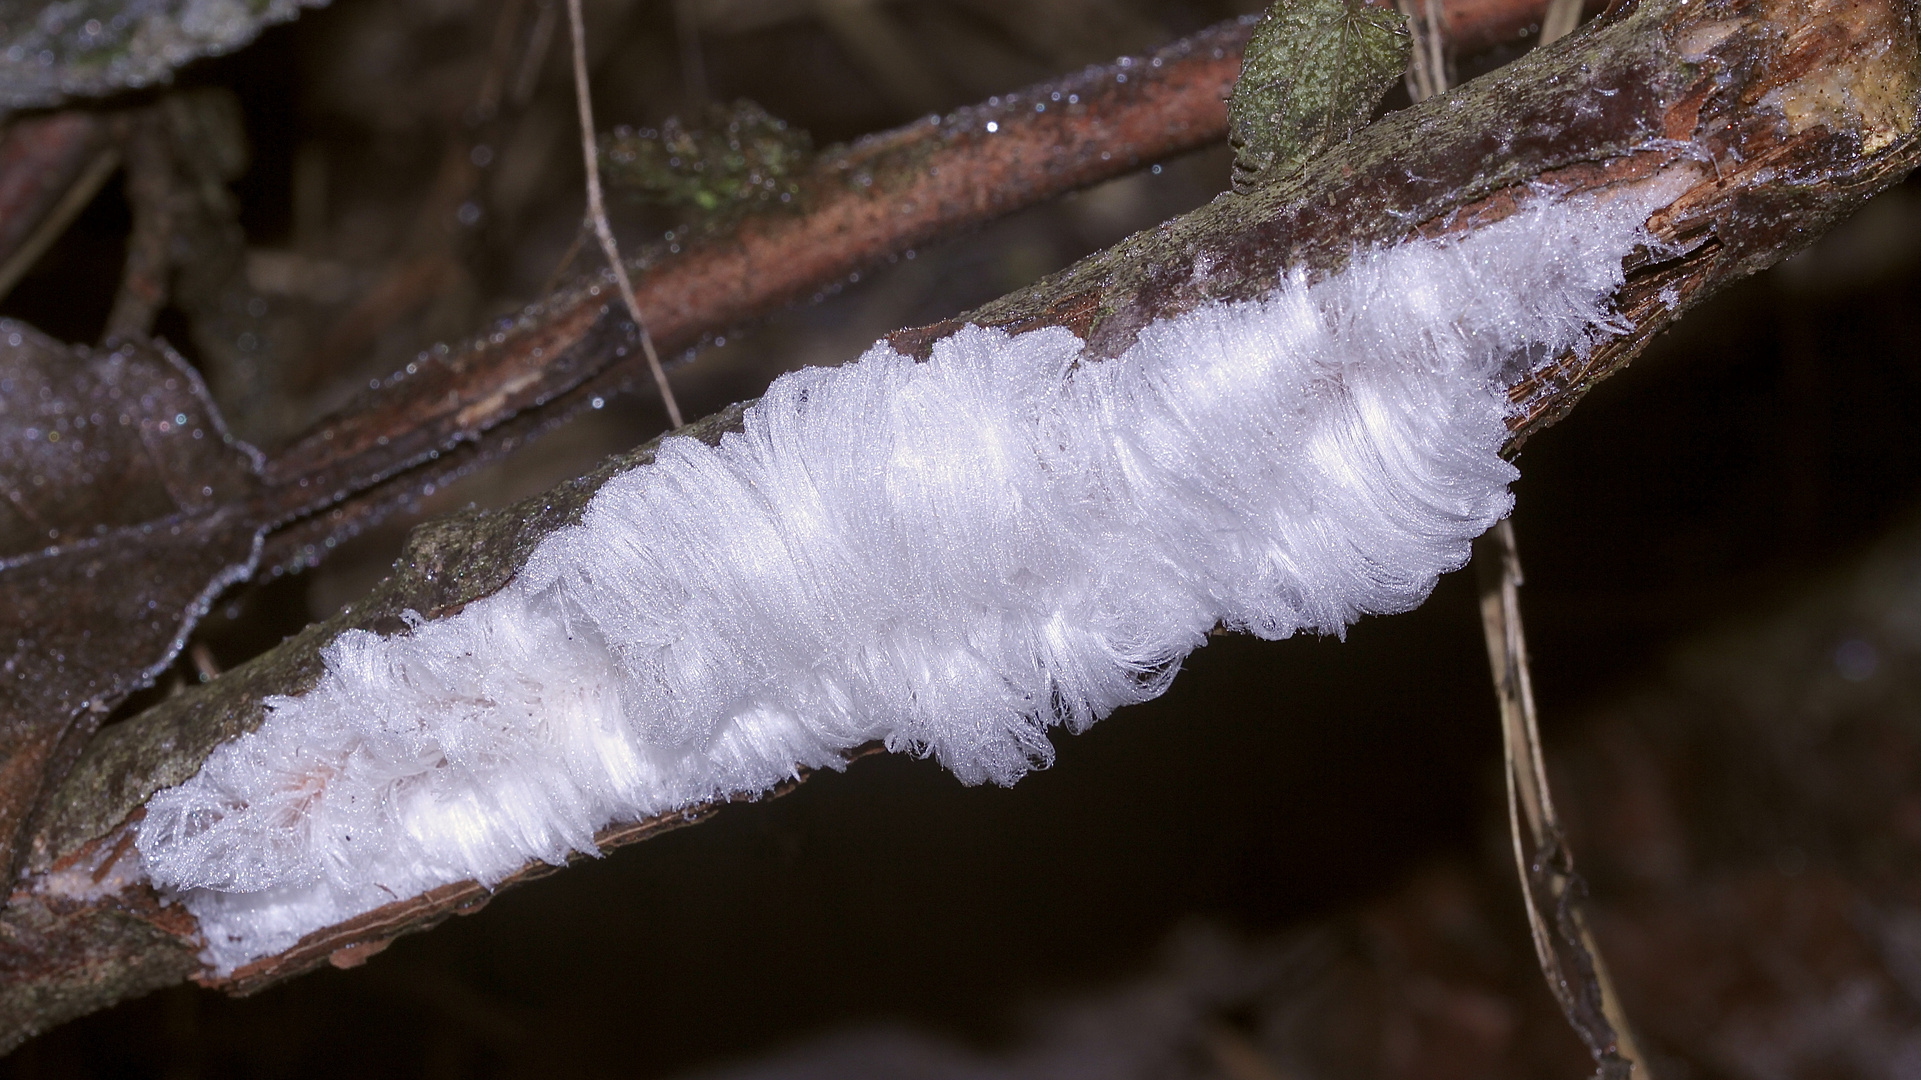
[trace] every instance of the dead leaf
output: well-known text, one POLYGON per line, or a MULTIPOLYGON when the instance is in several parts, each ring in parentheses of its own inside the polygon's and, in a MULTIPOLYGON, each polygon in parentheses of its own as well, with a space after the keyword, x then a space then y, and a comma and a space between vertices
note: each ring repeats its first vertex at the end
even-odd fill
POLYGON ((107 353, 66 346, 22 324, 0 319, 0 592, 0 861, 16 867, 22 853, 16 849, 42 800, 113 705, 154 678, 176 656, 190 630, 223 588, 252 574, 263 529, 247 504, 258 483, 259 454, 229 436, 197 375, 170 349, 126 342, 107 353))

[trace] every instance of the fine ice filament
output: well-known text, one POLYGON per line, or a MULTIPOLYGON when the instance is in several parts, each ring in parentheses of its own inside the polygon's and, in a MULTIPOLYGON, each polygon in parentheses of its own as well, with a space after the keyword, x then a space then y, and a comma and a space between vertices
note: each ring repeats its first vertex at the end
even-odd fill
POLYGON ((1078 731, 1120 706, 1157 696, 1216 625, 1274 639, 1305 631, 1337 635, 1361 615, 1412 609, 1510 506, 1503 381, 1611 330, 1609 299, 1660 195, 1646 190, 1605 199, 1547 200, 1462 236, 1357 252, 1346 270, 1313 284, 1297 273, 1259 302, 1213 305, 1149 326, 1119 359, 1085 362, 1080 339, 1058 327, 1014 336, 971 326, 938 343, 922 364, 878 344, 852 365, 785 375, 716 448, 686 437, 664 440, 655 462, 609 480, 576 525, 551 535, 501 592, 394 637, 348 631, 324 649, 326 673, 307 695, 272 699, 262 727, 217 749, 191 781, 152 797, 137 840, 149 875, 196 913, 218 971, 289 948, 306 933, 448 882, 497 882, 528 862, 593 851, 597 829, 728 796, 755 794, 870 741, 936 758, 966 782, 1010 783, 1053 758, 1049 726, 1078 731))

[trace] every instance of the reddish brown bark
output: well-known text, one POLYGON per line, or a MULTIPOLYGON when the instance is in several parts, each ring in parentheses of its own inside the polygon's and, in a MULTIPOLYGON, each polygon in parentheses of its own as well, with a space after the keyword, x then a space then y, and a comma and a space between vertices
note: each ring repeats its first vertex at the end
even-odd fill
MULTIPOLYGON (((657 344, 669 354, 812 293, 886 257, 1226 137, 1226 104, 1252 20, 1218 25, 1145 57, 1122 60, 872 137, 824 155, 805 180, 794 210, 752 216, 718 235, 698 236, 644 255, 634 277, 636 297, 657 344)), ((402 378, 371 392, 297 440, 268 467, 279 489, 264 512, 274 521, 306 520, 269 538, 262 565, 312 562, 325 553, 324 539, 357 531, 429 483, 435 484, 519 443, 600 395, 644 384, 638 352, 608 285, 587 283, 540 302, 512 326, 448 352, 423 357, 402 378)), ((1545 3, 1510 0, 1456 0, 1444 8, 1456 49, 1469 53, 1512 38, 1537 25, 1545 3)))
MULTIPOLYGON (((794 208, 750 216, 728 231, 644 256, 634 278, 636 297, 658 346, 668 353, 814 292, 888 256, 1066 192, 1132 171, 1147 162, 1216 142, 1225 134, 1225 98, 1235 78, 1249 25, 1229 22, 1142 58, 1129 58, 824 153, 803 183, 794 208)), ((424 357, 399 379, 363 397, 277 455, 267 470, 274 492, 265 512, 278 519, 307 513, 489 432, 528 412, 557 413, 632 379, 642 370, 630 326, 609 283, 587 283, 542 302, 510 327, 444 354, 424 357)))

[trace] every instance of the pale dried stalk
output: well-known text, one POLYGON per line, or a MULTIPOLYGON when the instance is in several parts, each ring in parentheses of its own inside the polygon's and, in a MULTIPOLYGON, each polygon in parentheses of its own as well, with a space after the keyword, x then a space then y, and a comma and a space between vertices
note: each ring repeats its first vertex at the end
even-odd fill
POLYGON ((1417 104, 1448 89, 1445 53, 1445 37, 1440 0, 1397 0, 1399 9, 1407 18, 1413 43, 1405 81, 1411 100, 1417 104))
POLYGON ((1475 544, 1484 634, 1502 719, 1510 825, 1528 921, 1539 964, 1568 1021, 1589 1048, 1603 1080, 1651 1080, 1581 906, 1586 895, 1553 805, 1540 742, 1518 599, 1522 577, 1511 523, 1505 519, 1475 544))
MULTIPOLYGON (((1511 835, 1530 931, 1540 968, 1567 1020, 1595 1057, 1599 1080, 1651 1080, 1581 907, 1587 888, 1577 873, 1553 804, 1541 748, 1518 600, 1521 573, 1511 520, 1504 520, 1476 543, 1476 562, 1481 582, 1481 607, 1486 644, 1501 714, 1511 835)), ((1425 0, 1425 23, 1411 11, 1416 0, 1399 0, 1415 38, 1407 81, 1416 102, 1448 89, 1436 0, 1425 0)), ((1543 45, 1571 31, 1580 15, 1581 0, 1551 0, 1543 30, 1543 45)))
POLYGON ((581 0, 566 0, 572 41, 572 61, 583 152, 585 161, 589 219, 615 277, 619 291, 635 327, 639 341, 667 412, 671 427, 677 429, 683 426, 682 415, 641 312, 628 274, 606 215, 598 165, 598 157, 584 44, 584 23, 581 0))
POLYGON ((1550 0, 1542 23, 1540 45, 1546 45, 1571 33, 1578 27, 1582 10, 1582 0, 1550 0))

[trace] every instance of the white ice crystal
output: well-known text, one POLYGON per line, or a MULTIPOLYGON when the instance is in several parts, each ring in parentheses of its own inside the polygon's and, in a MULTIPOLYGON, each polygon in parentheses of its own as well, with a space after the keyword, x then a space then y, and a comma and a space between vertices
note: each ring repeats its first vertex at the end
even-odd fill
POLYGON ((759 792, 869 741, 934 756, 966 782, 1010 783, 1052 757, 1048 726, 1080 730, 1119 706, 1157 696, 1216 625, 1277 639, 1303 630, 1336 635, 1362 614, 1406 611, 1469 557, 1470 542, 1510 509, 1503 383, 1525 367, 1607 334, 1623 261, 1669 192, 1649 185, 1608 198, 1548 199, 1462 236, 1357 252, 1347 270, 1313 283, 1296 274, 1261 301, 1210 306, 1149 326, 1119 359, 1085 362, 1080 339, 1060 328, 1015 335, 971 327, 939 342, 921 364, 878 344, 852 365, 783 376, 718 448, 685 437, 665 440, 655 462, 609 480, 575 526, 550 535, 506 589, 393 638, 350 631, 325 648, 326 673, 307 695, 274 699, 260 729, 219 748, 191 781, 152 797, 138 840, 148 874, 199 917, 211 963, 222 971, 285 949, 309 932, 448 882, 496 882, 527 862, 593 851, 597 829, 722 797, 759 792))

